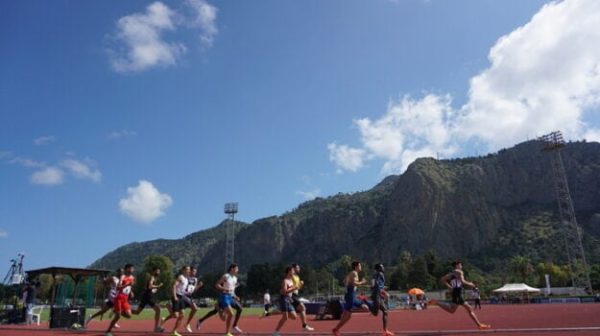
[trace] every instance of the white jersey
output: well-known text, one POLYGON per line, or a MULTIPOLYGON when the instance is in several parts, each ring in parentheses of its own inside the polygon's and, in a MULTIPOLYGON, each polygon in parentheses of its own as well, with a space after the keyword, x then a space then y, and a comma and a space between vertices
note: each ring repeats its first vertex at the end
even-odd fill
POLYGON ((188 278, 182 275, 179 275, 177 279, 178 282, 176 286, 176 294, 179 295, 184 295, 186 294, 186 290, 188 286, 188 278))
POLYGON ((235 294, 235 290, 237 283, 237 277, 232 275, 228 273, 224 274, 225 281, 223 285, 227 293, 234 295, 235 294))
POLYGON ((107 299, 112 301, 117 295, 118 291, 117 288, 120 280, 118 277, 112 276, 110 282, 110 288, 109 290, 107 299))
POLYGON ((270 304, 271 302, 271 298, 269 293, 265 293, 264 296, 263 300, 265 305, 270 304))

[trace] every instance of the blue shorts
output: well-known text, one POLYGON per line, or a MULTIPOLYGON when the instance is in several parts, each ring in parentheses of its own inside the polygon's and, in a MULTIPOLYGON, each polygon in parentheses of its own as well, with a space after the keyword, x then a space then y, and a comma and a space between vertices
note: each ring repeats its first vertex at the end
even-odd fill
POLYGON ((233 301, 233 297, 232 294, 227 293, 223 293, 219 298, 218 303, 220 309, 225 309, 232 306, 233 301))
POLYGON ((279 299, 279 307, 281 312, 294 312, 295 310, 293 306, 291 297, 282 295, 279 299))
POLYGON ((357 299, 356 294, 348 293, 347 293, 344 298, 344 310, 350 311, 354 308, 359 308, 363 305, 363 301, 357 299))

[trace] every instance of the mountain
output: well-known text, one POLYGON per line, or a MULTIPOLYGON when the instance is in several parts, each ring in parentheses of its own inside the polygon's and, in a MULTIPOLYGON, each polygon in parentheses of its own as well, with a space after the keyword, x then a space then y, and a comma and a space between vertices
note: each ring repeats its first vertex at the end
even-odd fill
MULTIPOLYGON (((529 141, 487 156, 447 160, 419 159, 412 163, 403 174, 390 176, 368 191, 319 198, 300 204, 297 208, 282 215, 259 219, 250 224, 236 222, 236 261, 242 265, 294 261, 320 267, 347 254, 369 262, 393 262, 402 251, 420 254, 432 249, 441 257, 467 257, 484 270, 493 268, 499 262, 517 254, 529 256, 533 261, 565 262, 563 242, 558 225, 558 213, 549 154, 541 151, 541 142, 529 141)), ((600 143, 571 142, 561 151, 579 223, 582 227, 589 263, 600 263, 600 143)), ((223 267, 224 222, 215 227, 194 233, 177 240, 156 240, 125 245, 99 259, 92 266, 112 269, 127 262, 140 264, 147 254, 161 254, 170 257, 176 265, 188 264, 201 265, 203 270, 219 270, 223 267)))

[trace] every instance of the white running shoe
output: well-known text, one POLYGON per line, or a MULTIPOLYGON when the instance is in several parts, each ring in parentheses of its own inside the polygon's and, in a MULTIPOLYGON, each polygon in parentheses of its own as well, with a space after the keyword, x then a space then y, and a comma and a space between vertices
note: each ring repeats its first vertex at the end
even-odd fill
POLYGON ((276 332, 273 332, 272 336, 281 336, 279 332, 278 331, 274 331, 276 332))
POLYGON ((308 325, 306 325, 303 329, 303 330, 308 331, 313 331, 316 330, 312 327, 308 325))
POLYGON ((242 329, 237 326, 235 326, 234 325, 233 330, 238 333, 242 333, 243 332, 242 329))
POLYGON ((192 333, 193 331, 189 323, 188 325, 187 323, 186 328, 187 332, 192 333))
POLYGON ((119 326, 121 325, 115 323, 114 328, 118 328, 117 329, 122 327, 119 326))

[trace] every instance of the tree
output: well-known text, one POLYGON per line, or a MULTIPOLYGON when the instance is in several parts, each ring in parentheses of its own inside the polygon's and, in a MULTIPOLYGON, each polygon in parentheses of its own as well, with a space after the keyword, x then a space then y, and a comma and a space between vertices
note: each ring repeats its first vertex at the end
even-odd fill
POLYGON ((543 263, 539 263, 535 268, 536 274, 538 278, 537 285, 540 287, 546 287, 545 276, 548 273, 550 280, 551 286, 558 287, 568 286, 570 281, 570 277, 567 268, 563 266, 562 267, 551 262, 547 262, 543 263))
POLYGON ((145 259, 141 270, 138 271, 136 275, 136 282, 134 286, 138 297, 141 298, 141 296, 146 287, 147 282, 150 278, 152 272, 155 268, 159 268, 162 271, 156 282, 164 285, 159 289, 155 295, 158 300, 166 300, 170 298, 172 291, 171 291, 174 280, 173 269, 174 268, 173 263, 168 257, 159 255, 151 255, 145 259))
POLYGON ((512 258, 510 262, 510 266, 513 276, 517 279, 522 282, 527 282, 529 276, 533 273, 534 269, 531 264, 529 259, 523 256, 517 255, 512 258))
POLYGON ((600 289, 600 264, 595 264, 591 266, 590 271, 590 276, 592 288, 596 289, 596 290, 600 289))
POLYGON ((417 287, 425 289, 430 289, 436 287, 436 279, 428 272, 426 260, 424 256, 420 256, 415 258, 411 264, 410 270, 408 271, 407 282, 408 287, 417 287))
POLYGON ((402 251, 396 262, 396 265, 393 272, 391 272, 390 279, 390 289, 394 290, 403 289, 408 289, 408 275, 410 268, 411 270, 412 258, 410 252, 406 251, 402 251))

